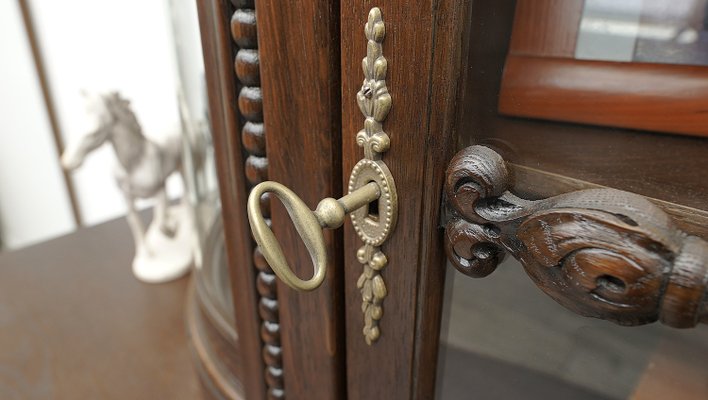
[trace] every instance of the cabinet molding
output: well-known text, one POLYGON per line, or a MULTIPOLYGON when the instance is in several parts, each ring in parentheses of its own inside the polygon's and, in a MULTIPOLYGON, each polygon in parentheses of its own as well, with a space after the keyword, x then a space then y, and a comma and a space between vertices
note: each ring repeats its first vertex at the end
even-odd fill
MULTIPOLYGON (((280 398, 284 396, 279 331, 279 310, 274 279, 269 280, 268 269, 264 268, 249 232, 244 206, 249 190, 256 183, 267 178, 268 168, 263 120, 263 104, 260 87, 260 68, 254 0, 210 0, 197 2, 209 104, 209 111, 221 200, 225 242, 232 290, 235 318, 235 347, 241 356, 235 366, 241 373, 234 377, 239 381, 223 380, 233 383, 232 388, 242 390, 242 397, 252 399, 280 398)), ((219 379, 213 374, 201 374, 206 387, 218 387, 219 379)), ((222 351, 212 361, 218 359, 213 365, 228 365, 229 355, 222 351)), ((233 398, 229 391, 222 390, 216 397, 233 398)), ((265 213, 269 215, 269 205, 266 199, 262 204, 265 213)), ((194 337, 195 348, 200 337, 194 337)))
MULTIPOLYGON (((343 191, 341 160, 340 46, 339 3, 328 0, 301 1, 255 0, 263 107, 268 163, 267 170, 268 180, 279 182, 298 194, 304 203, 311 207, 326 196, 340 197, 343 191)), ((342 312, 343 272, 341 268, 343 247, 341 233, 328 230, 323 233, 327 256, 328 271, 319 289, 306 295, 293 290, 284 283, 274 278, 278 293, 280 340, 282 345, 283 381, 288 399, 326 400, 344 398, 345 327, 342 312)), ((272 231, 296 276, 307 276, 312 270, 312 260, 282 203, 272 200, 271 205, 272 231)), ((246 202, 239 205, 245 210, 246 202)))
POLYGON ((652 131, 707 136, 705 110, 708 93, 707 73, 705 67, 681 65, 642 63, 626 63, 510 54, 506 61, 499 98, 499 112, 504 115, 652 131))
MULTIPOLYGON (((235 9, 230 22, 231 33, 234 44, 238 49, 234 58, 234 71, 241 86, 238 97, 238 109, 245 122, 242 127, 241 136, 242 145, 246 151, 245 172, 249 190, 254 186, 266 180, 268 176, 268 160, 266 152, 266 138, 263 120, 263 100, 260 85, 260 64, 258 51, 256 10, 252 1, 232 1, 235 9)), ((282 351, 280 340, 279 308, 275 275, 263 257, 259 248, 254 245, 252 251, 253 264, 257 270, 256 286, 258 295, 258 314, 260 318, 260 334, 262 342, 262 356, 265 367, 264 375, 269 399, 285 398, 283 378, 282 351)), ((260 202, 261 213, 270 220, 270 199, 265 195, 260 202)))

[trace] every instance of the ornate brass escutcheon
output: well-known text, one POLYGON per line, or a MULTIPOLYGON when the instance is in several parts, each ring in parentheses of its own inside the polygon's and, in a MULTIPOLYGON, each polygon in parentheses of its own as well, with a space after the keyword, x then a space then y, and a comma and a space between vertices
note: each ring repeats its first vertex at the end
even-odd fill
POLYGON ((380 156, 390 147, 390 139, 383 129, 382 124, 391 108, 392 102, 386 84, 387 61, 382 52, 382 44, 385 34, 385 28, 379 8, 372 8, 365 26, 367 42, 367 54, 362 63, 365 78, 356 99, 359 107, 365 117, 364 128, 356 135, 356 143, 363 148, 365 157, 354 166, 349 181, 348 194, 339 199, 327 198, 321 201, 313 212, 294 192, 281 184, 271 181, 263 182, 252 189, 248 201, 248 216, 254 238, 275 274, 289 286, 297 290, 307 291, 314 290, 323 283, 327 266, 327 253, 322 228, 336 229, 344 223, 346 215, 350 214, 355 231, 365 244, 357 251, 357 259, 362 263, 364 270, 356 283, 362 294, 362 311, 364 315, 363 333, 367 343, 371 344, 381 336, 378 324, 383 315, 382 303, 388 291, 380 272, 388 262, 380 247, 387 239, 395 227, 397 215, 397 195, 393 177, 380 156), (313 277, 305 281, 297 276, 288 265, 281 247, 261 213, 260 200, 265 193, 272 193, 283 203, 307 249, 314 265, 313 277))

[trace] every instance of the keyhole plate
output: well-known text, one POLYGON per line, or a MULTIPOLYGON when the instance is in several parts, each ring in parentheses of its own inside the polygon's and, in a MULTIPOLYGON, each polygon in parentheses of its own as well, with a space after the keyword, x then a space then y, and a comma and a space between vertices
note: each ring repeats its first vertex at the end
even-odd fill
POLYGON ((349 182, 349 194, 372 181, 377 183, 381 190, 381 195, 378 200, 378 218, 369 218, 370 207, 361 207, 350 214, 354 229, 362 241, 373 246, 380 246, 389 236, 391 232, 395 227, 397 218, 397 194, 393 178, 389 170, 383 161, 377 160, 362 159, 353 167, 349 182))

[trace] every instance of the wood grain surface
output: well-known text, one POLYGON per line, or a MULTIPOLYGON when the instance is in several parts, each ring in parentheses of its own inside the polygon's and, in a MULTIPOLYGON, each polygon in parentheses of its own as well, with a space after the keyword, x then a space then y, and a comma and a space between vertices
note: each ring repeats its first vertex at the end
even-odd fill
POLYGON ((128 226, 123 218, 99 226, 81 229, 73 234, 20 250, 0 254, 0 388, 0 399, 202 399, 197 375, 191 362, 185 328, 184 308, 188 278, 162 284, 148 284, 138 281, 132 274, 133 243, 128 226))
POLYGON ((359 333, 363 325, 360 293, 356 285, 362 267, 355 256, 361 242, 349 223, 345 224, 345 272, 347 347, 347 393, 349 399, 430 399, 434 392, 444 275, 443 250, 438 222, 443 168, 455 147, 457 108, 461 74, 464 65, 469 16, 468 3, 429 0, 413 3, 385 0, 374 3, 356 0, 345 0, 341 2, 342 18, 342 147, 344 180, 355 163, 363 157, 363 151, 355 143, 356 134, 364 125, 364 118, 356 103, 356 94, 362 84, 361 60, 366 54, 366 40, 363 29, 371 6, 380 7, 386 29, 382 52, 388 63, 386 84, 392 97, 392 108, 382 126, 391 138, 391 148, 383 157, 395 180, 399 204, 397 228, 382 248, 389 262, 382 273, 388 292, 380 325, 381 337, 370 347, 359 333))
MULTIPOLYGON (((342 191, 340 120, 339 19, 338 3, 327 0, 285 2, 277 0, 257 0, 256 4, 265 130, 267 134, 268 178, 289 187, 312 209, 325 197, 339 197, 342 191)), ((329 264, 324 284, 315 291, 308 293, 296 292, 278 280, 278 291, 280 318, 280 336, 283 348, 284 379, 286 396, 293 399, 335 399, 344 397, 344 329, 342 309, 342 290, 341 231, 325 231, 329 264)), ((310 256, 280 201, 272 200, 273 231, 283 249, 289 264, 300 277, 311 277, 313 268, 310 256)))
POLYGON ((585 1, 581 0, 517 0, 514 18, 514 26, 509 50, 511 54, 522 55, 526 54, 538 56, 557 57, 574 57, 579 29, 585 1))
MULTIPOLYGON (((550 197, 578 190, 608 188, 604 186, 537 169, 508 162, 514 181, 513 185, 515 194, 531 199, 537 199, 550 197)), ((674 224, 680 229, 689 234, 708 239, 708 211, 690 207, 653 198, 646 198, 672 217, 674 224)))
POLYGON ((223 219, 215 218, 213 223, 209 228, 203 243, 202 252, 203 256, 201 265, 192 272, 192 284, 187 296, 186 313, 186 325, 195 366, 199 373, 201 383, 208 391, 212 398, 243 399, 243 386, 240 380, 244 377, 242 356, 235 324, 232 296, 228 276, 230 267, 226 258, 223 219))
POLYGON ((662 63, 615 62, 575 59, 575 50, 584 4, 582 0, 563 1, 557 0, 517 0, 515 10, 509 48, 499 95, 499 111, 506 115, 671 133, 708 136, 705 111, 708 106, 708 74, 705 67, 662 63))
POLYGON ((509 43, 515 7, 514 0, 502 0, 493 2, 474 2, 471 38, 478 38, 470 43, 469 65, 462 124, 460 129, 462 144, 483 143, 504 150, 503 155, 507 161, 541 171, 640 194, 652 198, 701 210, 708 210, 708 186, 705 173, 708 169, 708 141, 704 138, 662 134, 649 132, 607 128, 500 116, 497 109, 501 77, 509 43))
POLYGON ((506 115, 663 132, 708 136, 708 70, 701 66, 641 63, 625 63, 545 57, 530 55, 523 56, 511 54, 506 59, 499 100, 499 112, 506 115))

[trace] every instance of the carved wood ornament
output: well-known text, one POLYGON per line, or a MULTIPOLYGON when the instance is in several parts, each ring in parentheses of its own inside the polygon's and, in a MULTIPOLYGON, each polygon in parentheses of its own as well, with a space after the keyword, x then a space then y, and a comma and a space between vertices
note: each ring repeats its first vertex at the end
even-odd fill
POLYGON ((529 276, 539 288, 561 305, 581 315, 609 320, 621 325, 639 325, 659 321, 675 328, 688 328, 700 323, 708 323, 708 242, 678 230, 668 215, 642 196, 613 189, 597 189, 583 190, 536 201, 521 199, 510 192, 511 182, 510 170, 500 155, 486 146, 471 146, 461 151, 452 159, 446 174, 445 191, 451 215, 446 225, 445 245, 448 258, 461 273, 477 278, 486 276, 494 271, 507 252, 520 261, 529 276))
MULTIPOLYGON (((244 121, 241 134, 242 145, 247 154, 245 170, 249 191, 254 186, 266 180, 268 175, 268 160, 266 152, 266 135, 263 119, 262 94, 260 84, 260 62, 258 48, 255 3, 251 0, 231 0, 234 9, 230 23, 232 40, 235 46, 234 69, 240 88, 238 98, 238 109, 244 121)), ((254 247, 252 256, 253 264, 259 272, 255 283, 259 298, 258 312, 261 319, 262 358, 265 365, 265 377, 268 399, 285 399, 282 357, 282 349, 280 339, 280 317, 275 274, 265 260, 260 248, 254 247)), ((261 200, 260 205, 263 215, 270 220, 270 196, 264 196, 261 200)))

